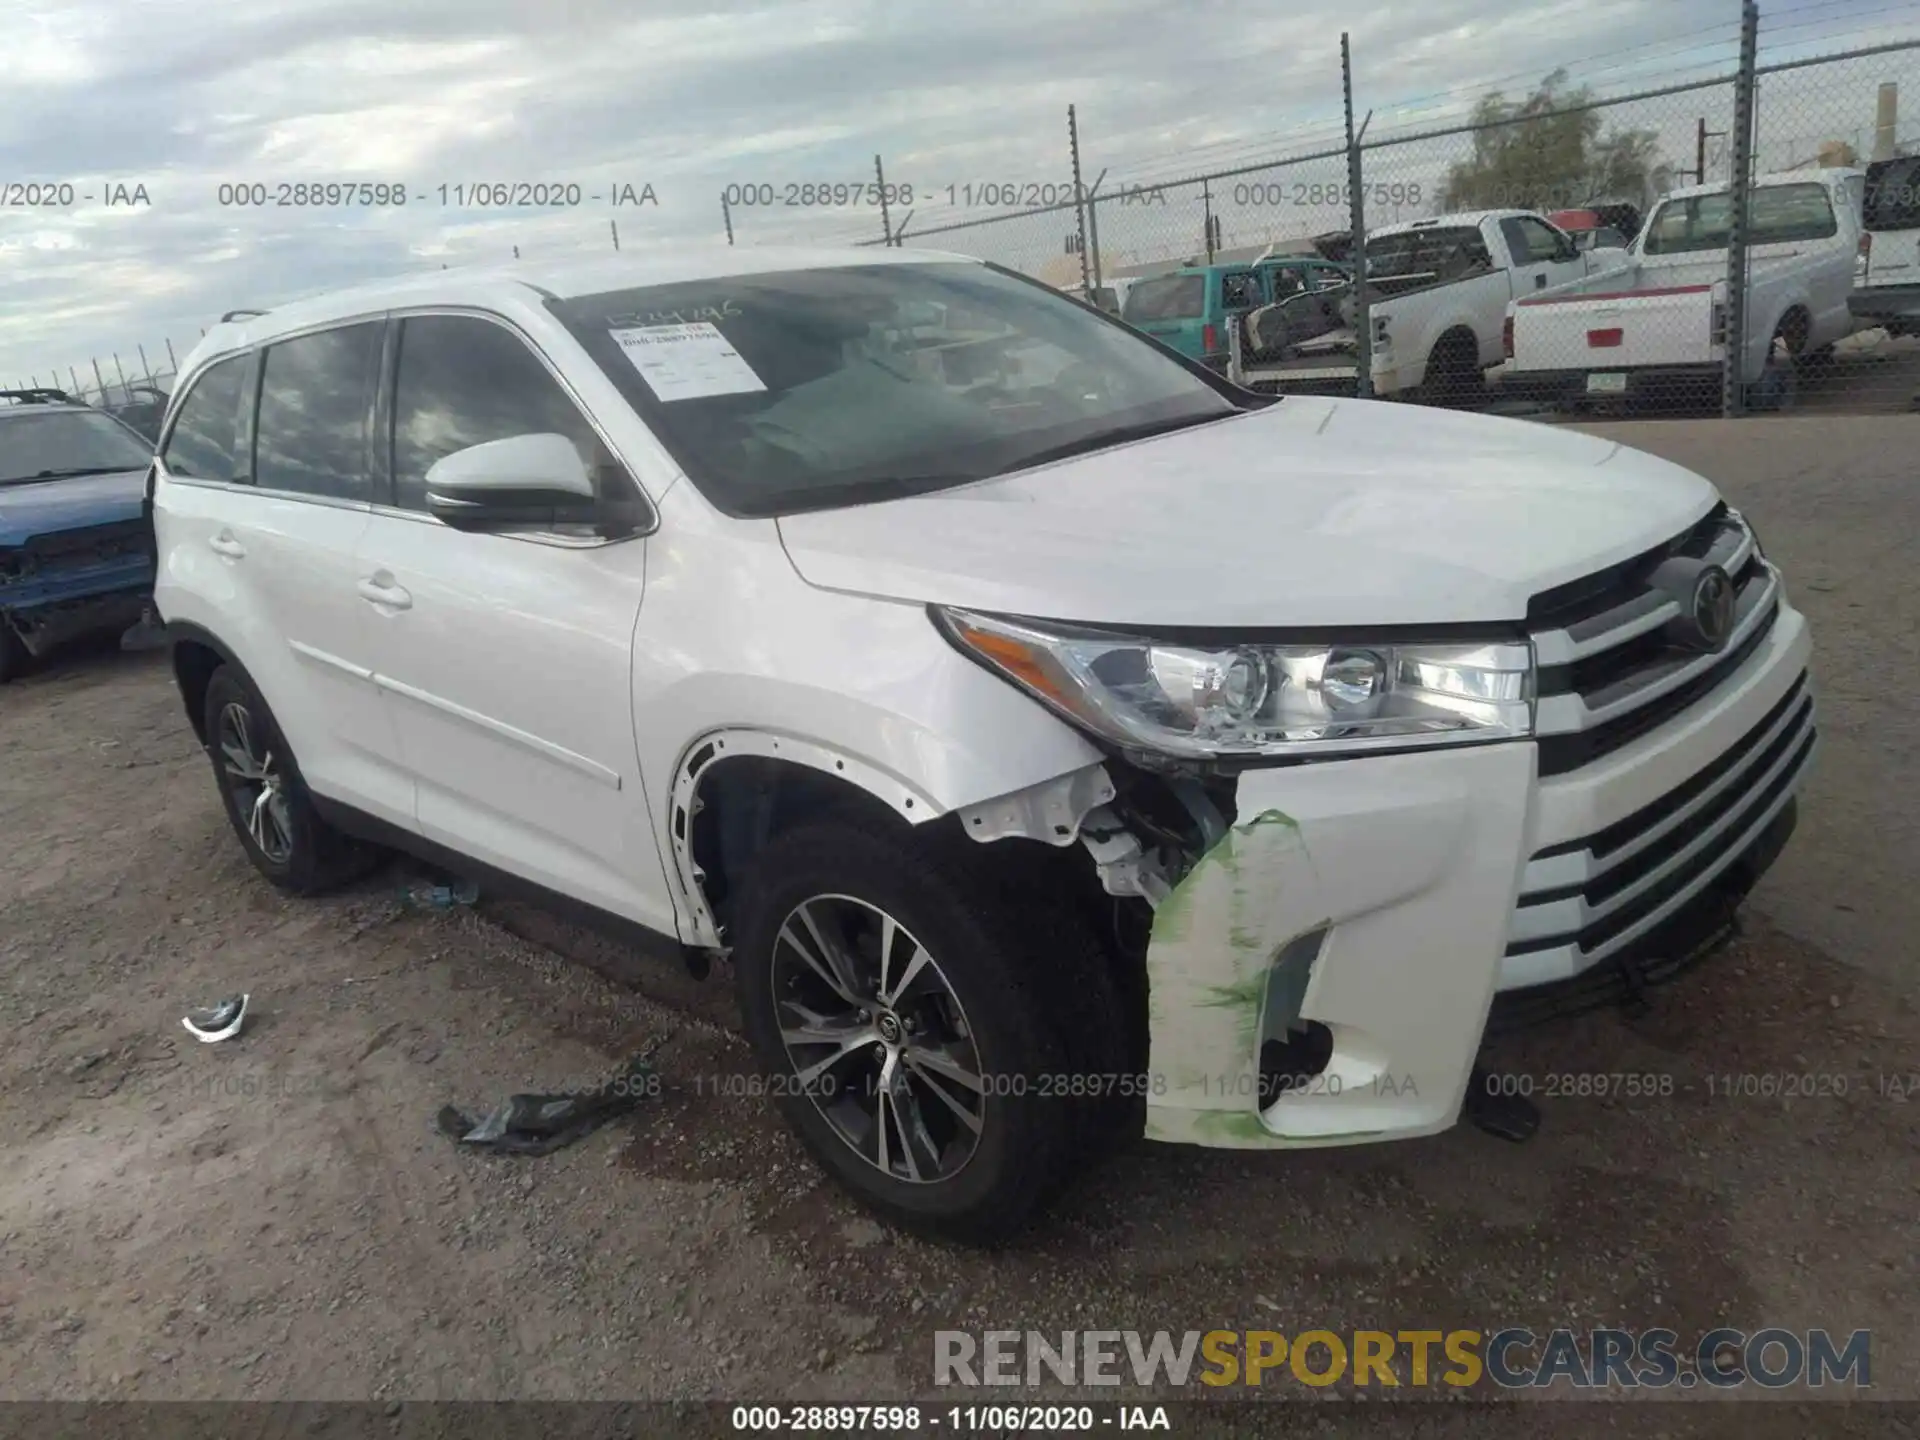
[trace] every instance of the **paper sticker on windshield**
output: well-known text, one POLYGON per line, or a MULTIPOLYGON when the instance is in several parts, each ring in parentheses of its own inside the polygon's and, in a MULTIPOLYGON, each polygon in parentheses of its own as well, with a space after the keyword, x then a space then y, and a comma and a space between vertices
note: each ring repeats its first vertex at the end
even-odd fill
POLYGON ((611 329, 609 333, 658 399, 671 401, 717 395, 765 391, 765 384, 712 322, 611 329))

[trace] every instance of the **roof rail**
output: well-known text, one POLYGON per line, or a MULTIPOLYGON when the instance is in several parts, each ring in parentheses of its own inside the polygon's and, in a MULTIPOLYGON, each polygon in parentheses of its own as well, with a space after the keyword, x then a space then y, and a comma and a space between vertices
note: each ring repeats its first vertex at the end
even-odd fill
POLYGON ((265 309, 235 309, 222 315, 220 323, 231 323, 237 320, 250 317, 262 316, 268 313, 265 309))
POLYGON ((70 395, 60 389, 42 387, 36 388, 0 390, 0 398, 22 404, 37 403, 49 403, 70 404, 77 403, 70 395))

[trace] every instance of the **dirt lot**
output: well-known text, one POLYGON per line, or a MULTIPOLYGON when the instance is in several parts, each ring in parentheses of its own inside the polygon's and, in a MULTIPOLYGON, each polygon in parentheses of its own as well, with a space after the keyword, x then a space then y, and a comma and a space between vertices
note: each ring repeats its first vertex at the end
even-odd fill
MULTIPOLYGON (((1752 514, 1816 628, 1824 745, 1793 846, 1753 899, 1746 938, 1663 994, 1647 1019, 1600 1014, 1502 1042, 1495 1067, 1530 1074, 1632 1070, 1673 1076, 1670 1099, 1558 1100, 1532 1144, 1509 1145, 1466 1127, 1415 1145, 1262 1157, 1147 1146, 1089 1179, 1025 1245, 991 1255, 896 1238, 842 1202, 739 1081, 747 1069, 722 986, 647 968, 541 914, 493 906, 426 914, 401 907, 398 869, 322 902, 286 902, 250 871, 226 826, 160 656, 78 655, 0 694, 0 1025, 14 1037, 0 1064, 0 1398, 357 1399, 728 1397, 895 1399, 930 1388, 933 1329, 1630 1326, 1872 1329, 1876 1394, 1920 1399, 1920 1297, 1915 1254, 1920 1106, 1891 1092, 1920 1069, 1912 938, 1920 929, 1920 760, 1912 696, 1920 681, 1920 593, 1914 586, 1920 417, 1643 423, 1610 432, 1706 471, 1752 514), (668 1092, 631 1119, 544 1160, 461 1155, 431 1127, 435 1110, 590 1077, 634 1046, 655 1041, 668 1092), (243 1037, 202 1047, 178 1023, 184 1006, 240 988, 254 997, 243 1037), (1838 1076, 1845 1096, 1793 1100, 1726 1095, 1720 1075, 1838 1076)), ((1622 1430, 1669 1423, 1670 1405, 1613 1414, 1622 1430)))

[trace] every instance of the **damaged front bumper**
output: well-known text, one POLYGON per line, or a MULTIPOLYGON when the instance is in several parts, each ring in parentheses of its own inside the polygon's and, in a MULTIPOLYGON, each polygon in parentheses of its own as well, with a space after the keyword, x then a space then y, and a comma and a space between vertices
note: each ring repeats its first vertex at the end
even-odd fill
POLYGON ((58 565, 0 567, 0 623, 10 627, 29 654, 39 656, 72 639, 129 627, 141 619, 152 594, 153 566, 145 552, 66 560, 58 565))
POLYGON ((1137 897, 1153 908, 1145 955, 1147 1137, 1229 1148, 1288 1148, 1410 1138, 1448 1129, 1460 1115, 1496 993, 1593 979, 1672 939, 1677 923, 1721 896, 1740 893, 1779 851, 1814 744, 1806 622, 1785 602, 1764 641, 1700 701, 1657 729, 1572 772, 1541 777, 1535 743, 1509 743, 1247 770, 1234 783, 1233 820, 1174 878, 1126 828, 1107 767, 1097 766, 964 814, 981 840, 1017 833, 1086 847, 1109 894, 1137 897))

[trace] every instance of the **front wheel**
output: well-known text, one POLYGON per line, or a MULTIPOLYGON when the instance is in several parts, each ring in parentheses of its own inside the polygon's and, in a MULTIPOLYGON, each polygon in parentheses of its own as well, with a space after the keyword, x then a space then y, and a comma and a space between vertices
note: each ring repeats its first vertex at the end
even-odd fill
POLYGON ((906 1227, 954 1239, 986 1243, 1009 1235, 1055 1190, 1060 1168, 1079 1156, 1063 1077, 1072 1069, 1033 967, 1048 962, 1024 934, 1015 909, 999 904, 968 838, 886 835, 856 819, 833 818, 778 836, 757 858, 740 894, 733 957, 746 1031, 783 1114, 819 1163, 862 1203, 906 1227))

